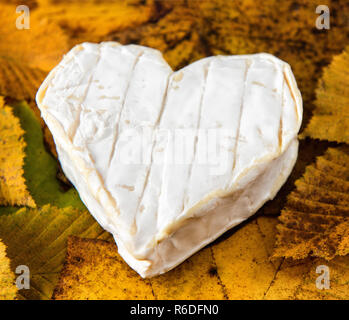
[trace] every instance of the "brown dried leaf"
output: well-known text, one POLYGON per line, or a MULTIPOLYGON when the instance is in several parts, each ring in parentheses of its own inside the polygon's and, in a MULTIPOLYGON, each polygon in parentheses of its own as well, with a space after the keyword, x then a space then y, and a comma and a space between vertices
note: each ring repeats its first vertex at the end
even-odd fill
POLYGON ((37 8, 38 4, 38 1, 41 1, 39 0, 21 0, 19 4, 18 0, 0 0, 0 3, 3 4, 7 4, 20 5, 25 5, 29 7, 30 9, 34 9, 37 8))
POLYGON ((159 17, 155 23, 152 21, 138 27, 131 27, 126 30, 111 32, 107 39, 117 41, 123 44, 134 43, 154 48, 160 50, 163 54, 165 59, 173 69, 179 69, 194 61, 209 55, 209 51, 205 47, 200 34, 200 14, 196 11, 183 5, 183 1, 167 2, 157 1, 156 10, 159 17))
POLYGON ((302 259, 308 256, 314 256, 332 260, 337 255, 344 255, 349 254, 349 149, 346 145, 338 148, 329 148, 323 156, 317 158, 316 163, 307 167, 304 176, 296 182, 296 190, 289 195, 286 205, 279 219, 280 223, 277 227, 279 231, 276 246, 274 253, 274 257, 291 257, 295 259, 302 259))
POLYGON ((318 30, 315 25, 318 15, 314 12, 319 3, 314 0, 306 1, 299 0, 285 1, 272 0, 264 1, 257 6, 253 0, 239 0, 233 1, 216 0, 212 1, 189 1, 190 6, 200 13, 204 23, 200 25, 200 33, 204 38, 206 47, 210 48, 211 54, 242 54, 260 52, 266 52, 271 53, 286 61, 291 65, 304 99, 304 123, 306 123, 311 115, 316 84, 321 74, 321 69, 330 62, 333 55, 339 53, 349 41, 349 27, 347 21, 349 6, 345 1, 324 1, 320 4, 328 5, 331 11, 331 30, 318 30))
POLYGON ((35 100, 35 95, 39 87, 46 76, 46 72, 36 68, 31 68, 14 60, 9 58, 5 58, 0 56, 0 93, 1 95, 13 98, 20 100, 35 100))
POLYGON ((26 145, 23 138, 24 131, 21 129, 19 120, 14 116, 10 107, 4 105, 4 101, 2 97, 0 97, 0 205, 8 205, 12 206, 17 205, 23 205, 31 207, 35 207, 35 203, 27 189, 23 175, 23 167, 25 154, 24 151, 26 145))
POLYGON ((325 70, 322 79, 316 92, 316 106, 309 124, 305 130, 304 135, 316 138, 333 141, 349 143, 349 72, 349 45, 342 54, 335 56, 332 62, 325 70))
POLYGON ((298 155, 296 163, 289 177, 277 194, 275 198, 269 201, 261 208, 259 212, 268 215, 280 215, 280 211, 284 208, 287 200, 287 196, 295 189, 295 182, 303 176, 306 167, 314 162, 317 157, 324 154, 324 153, 331 145, 331 143, 327 141, 320 141, 308 138, 300 140, 298 155))

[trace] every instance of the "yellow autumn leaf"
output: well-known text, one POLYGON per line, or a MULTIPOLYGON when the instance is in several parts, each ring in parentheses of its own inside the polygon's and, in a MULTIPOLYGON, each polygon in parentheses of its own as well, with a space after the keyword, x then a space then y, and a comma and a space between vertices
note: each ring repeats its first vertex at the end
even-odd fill
POLYGON ((6 255, 6 247, 2 242, 0 239, 0 300, 11 300, 15 299, 17 292, 17 288, 14 282, 15 282, 15 278, 14 274, 10 269, 10 261, 6 255))
MULTIPOLYGON (((270 239, 264 240, 264 235, 260 230, 257 222, 253 221, 234 233, 231 237, 216 244, 203 249, 174 269, 162 275, 149 279, 143 279, 127 265, 117 253, 117 248, 115 244, 85 239, 71 238, 68 244, 68 252, 64 268, 61 274, 60 280, 55 290, 54 299, 185 299, 241 299, 249 297, 263 298, 263 294, 272 280, 277 267, 268 258, 272 248, 270 239), (143 292, 148 292, 144 297, 139 294, 138 289, 143 287, 143 292)), ((272 231, 276 218, 258 218, 267 232, 272 231)))
POLYGON ((316 92, 315 110, 313 112, 313 116, 304 133, 305 136, 309 136, 313 138, 323 139, 333 141, 349 143, 349 57, 349 46, 347 46, 343 53, 335 57, 332 62, 324 71, 323 75, 316 92))
POLYGON ((280 217, 279 231, 274 256, 301 259, 305 258, 309 255, 328 259, 332 259, 337 255, 349 255, 349 151, 347 147, 331 148, 322 156, 317 158, 316 163, 307 167, 303 177, 296 182, 296 190, 291 193, 280 217))
POLYGON ((29 14, 29 29, 17 29, 17 18, 20 26, 24 22, 23 17, 23 12, 16 14, 16 9, 17 5, 12 5, 1 3, 0 8, 0 56, 11 59, 33 68, 37 68, 48 71, 56 65, 61 59, 64 53, 68 52, 68 38, 59 26, 51 21, 46 17, 36 15, 35 10, 30 9, 29 14))
POLYGON ((348 285, 349 279, 349 274, 347 266, 349 262, 349 256, 337 257, 330 261, 321 258, 291 261, 293 260, 284 259, 275 275, 274 279, 265 295, 265 299, 272 300, 280 299, 285 300, 347 300, 349 297, 349 289, 348 285), (324 283, 322 279, 323 273, 323 267, 328 268, 329 272, 329 288, 323 288, 324 283))
POLYGON ((135 27, 150 20, 156 14, 153 0, 148 1, 136 0, 118 0, 114 1, 104 0, 86 0, 81 6, 81 1, 73 0, 65 0, 57 2, 53 2, 49 0, 40 0, 38 8, 34 10, 34 15, 40 21, 46 19, 60 26, 69 37, 69 46, 71 47, 76 44, 87 41, 94 42, 98 42, 103 41, 108 34, 116 31, 123 30, 131 26, 135 27))
POLYGON ((69 239, 66 261, 53 297, 58 300, 73 299, 346 299, 349 295, 349 289, 346 284, 349 280, 349 273, 344 266, 345 261, 349 262, 349 257, 339 257, 328 263, 320 259, 307 259, 295 262, 282 259, 270 260, 275 238, 275 226, 277 222, 276 218, 259 217, 240 228, 232 234, 226 235, 216 243, 202 250, 174 269, 162 275, 149 279, 143 279, 127 265, 117 253, 117 248, 115 244, 97 240, 84 239, 73 237, 69 239), (320 292, 316 285, 316 266, 325 264, 329 265, 331 272, 331 288, 325 292, 320 292))
POLYGON ((24 12, 16 13, 16 8, 19 4, 14 1, 0 1, 0 95, 13 98, 19 100, 28 100, 40 119, 40 113, 34 102, 36 92, 41 83, 44 79, 48 71, 60 61, 63 55, 68 49, 68 39, 60 27, 44 18, 37 18, 33 12, 37 5, 36 1, 24 1, 20 4, 29 6, 28 28, 24 29, 18 29, 17 24, 21 25, 24 21, 24 12))
POLYGON ((117 254, 117 249, 114 243, 103 241, 82 239, 75 237, 70 237, 68 241, 67 257, 59 284, 55 290, 53 296, 57 298, 66 294, 61 288, 70 286, 71 290, 65 298, 69 299, 75 296, 87 299, 152 299, 153 297, 151 285, 149 281, 144 281, 131 269, 126 264, 122 262, 122 258, 117 254), (73 286, 77 282, 81 282, 81 286, 73 286), (109 277, 103 276, 107 270, 109 277))
POLYGON ((35 203, 27 189, 23 175, 23 168, 25 153, 25 143, 23 137, 24 132, 21 127, 19 120, 14 116, 10 107, 6 106, 2 97, 0 97, 0 205, 22 205, 31 207, 35 207, 35 203))
POLYGON ((330 300, 349 300, 349 291, 348 287, 349 279, 349 271, 348 267, 349 261, 349 255, 342 257, 337 257, 330 261, 323 259, 314 259, 309 265, 309 272, 303 280, 296 297, 297 299, 330 300), (329 269, 329 289, 323 289, 316 287, 316 281, 321 279, 321 274, 323 275, 323 269, 324 267, 329 269), (318 279, 319 275, 320 279, 318 279))
POLYGON ((217 274, 217 269, 211 249, 207 248, 201 251, 170 272, 151 279, 143 279, 124 262, 117 252, 117 247, 115 243, 71 237, 68 242, 68 250, 65 264, 61 274, 60 280, 54 292, 53 299, 222 299, 226 298, 225 290, 217 274))

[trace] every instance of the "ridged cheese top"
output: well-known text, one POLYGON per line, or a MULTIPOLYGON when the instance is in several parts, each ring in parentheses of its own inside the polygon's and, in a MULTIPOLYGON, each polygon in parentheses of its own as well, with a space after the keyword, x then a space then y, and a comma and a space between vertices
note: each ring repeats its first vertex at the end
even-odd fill
POLYGON ((171 69, 158 51, 140 46, 132 45, 123 46, 113 42, 97 44, 85 43, 73 48, 47 78, 38 92, 37 101, 44 117, 54 135, 57 146, 69 154, 86 186, 86 190, 105 210, 104 216, 90 209, 103 226, 117 235, 127 249, 140 259, 159 242, 180 226, 182 222, 204 211, 211 200, 232 194, 248 171, 259 163, 273 160, 282 154, 292 140, 296 139, 301 122, 302 112, 301 98, 289 65, 269 54, 259 54, 239 56, 218 56, 202 59, 176 72, 171 69), (215 150, 204 150, 208 139, 216 139, 215 150), (174 148, 176 141, 184 151, 174 148), (215 154, 220 154, 221 158, 215 159, 215 154))

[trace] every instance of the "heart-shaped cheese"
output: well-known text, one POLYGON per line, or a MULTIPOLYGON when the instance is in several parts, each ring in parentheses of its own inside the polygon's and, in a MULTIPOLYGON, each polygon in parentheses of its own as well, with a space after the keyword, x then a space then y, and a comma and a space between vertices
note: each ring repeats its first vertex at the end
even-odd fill
POLYGON ((90 212, 104 228, 113 234, 120 253, 127 263, 143 277, 158 275, 171 269, 229 229, 251 216, 268 200, 273 198, 289 175, 297 158, 298 146, 297 134, 301 124, 302 112, 301 96, 289 65, 269 54, 209 57, 196 62, 174 73, 158 51, 137 45, 123 46, 113 41, 99 44, 84 43, 73 48, 50 73, 38 91, 37 103, 47 124, 53 135, 63 170, 75 186, 90 212))

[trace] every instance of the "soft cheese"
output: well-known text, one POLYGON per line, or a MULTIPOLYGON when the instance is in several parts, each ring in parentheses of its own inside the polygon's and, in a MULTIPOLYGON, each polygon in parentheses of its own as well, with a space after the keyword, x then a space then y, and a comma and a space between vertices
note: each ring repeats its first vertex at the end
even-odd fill
POLYGON ((293 75, 288 64, 269 54, 260 54, 236 56, 218 56, 202 59, 176 72, 171 69, 158 51, 145 47, 133 45, 123 46, 113 41, 99 44, 85 43, 74 47, 50 73, 40 87, 36 99, 42 115, 53 135, 62 167, 66 175, 75 186, 90 212, 103 227, 113 234, 120 253, 127 263, 143 277, 150 277, 168 271, 226 231, 251 216, 268 200, 272 199, 290 174, 297 157, 298 147, 297 135, 302 121, 302 100, 293 75))

